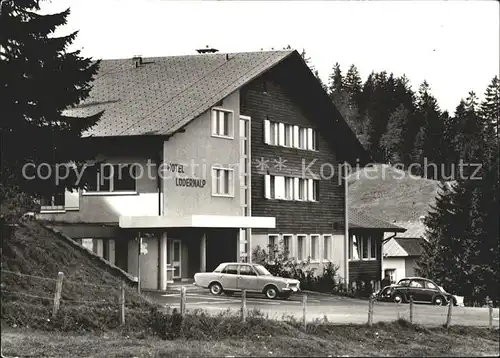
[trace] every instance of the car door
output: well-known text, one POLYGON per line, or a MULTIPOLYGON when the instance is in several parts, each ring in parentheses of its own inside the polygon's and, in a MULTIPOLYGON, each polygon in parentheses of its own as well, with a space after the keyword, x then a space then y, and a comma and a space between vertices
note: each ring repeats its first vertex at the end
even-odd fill
POLYGON ((426 302, 426 298, 425 285, 424 280, 418 279, 412 279, 409 286, 408 294, 413 296, 413 300, 416 301, 422 302, 422 301, 426 302))
POLYGON ((228 263, 221 273, 221 284, 224 290, 237 290, 238 288, 237 280, 238 274, 238 265, 236 264, 229 264, 228 263))
POLYGON ((425 283, 425 295, 426 293, 425 300, 427 302, 432 303, 435 296, 442 295, 442 294, 437 285, 431 281, 426 280, 425 283))
POLYGON ((238 290, 245 290, 254 292, 258 291, 259 281, 257 274, 251 265, 241 265, 239 266, 238 285, 238 290))

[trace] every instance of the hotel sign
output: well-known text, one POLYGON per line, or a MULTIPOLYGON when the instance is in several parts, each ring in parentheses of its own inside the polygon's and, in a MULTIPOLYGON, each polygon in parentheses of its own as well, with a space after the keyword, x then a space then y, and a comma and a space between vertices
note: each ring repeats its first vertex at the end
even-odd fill
MULTIPOLYGON (((201 188, 205 187, 206 183, 206 179, 192 178, 175 178, 175 182, 176 186, 180 187, 193 188, 201 188)), ((175 173, 181 174, 185 174, 184 165, 176 163, 168 163, 165 170, 175 173)))

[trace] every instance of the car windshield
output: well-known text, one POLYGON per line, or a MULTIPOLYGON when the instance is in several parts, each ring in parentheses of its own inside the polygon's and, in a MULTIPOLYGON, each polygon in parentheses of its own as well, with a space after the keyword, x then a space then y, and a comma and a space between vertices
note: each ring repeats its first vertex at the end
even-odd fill
POLYGON ((257 271, 259 275, 272 275, 264 266, 260 265, 255 265, 254 267, 256 271, 257 271))

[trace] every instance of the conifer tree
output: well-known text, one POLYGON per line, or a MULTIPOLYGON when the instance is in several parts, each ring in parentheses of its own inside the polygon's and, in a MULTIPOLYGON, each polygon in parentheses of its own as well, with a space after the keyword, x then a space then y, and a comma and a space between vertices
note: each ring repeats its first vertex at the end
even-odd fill
POLYGON ((335 94, 341 94, 344 89, 343 84, 344 82, 342 72, 339 64, 338 62, 334 64, 333 71, 331 74, 330 73, 328 87, 329 93, 332 97, 333 100, 335 94))
POLYGON ((306 64, 307 64, 311 71, 315 76, 325 91, 328 92, 328 88, 327 86, 321 79, 318 71, 312 63, 311 59, 307 54, 304 48, 301 53, 301 56, 306 64))
POLYGON ((387 131, 382 135, 381 142, 381 146, 385 153, 386 158, 391 162, 398 163, 404 163, 405 155, 405 139, 411 117, 410 111, 402 104, 391 114, 387 127, 387 131))
MULTIPOLYGON (((2 204, 2 214, 8 215, 4 209, 22 206, 26 198, 49 194, 59 189, 53 177, 45 180, 36 175, 33 180, 28 179, 32 172, 23 173, 23 166, 28 163, 36 165, 47 163, 52 169, 56 164, 73 162, 77 166, 82 165, 92 154, 91 147, 85 146, 81 139, 81 134, 93 126, 100 117, 101 113, 88 117, 76 118, 65 115, 64 110, 78 104, 87 97, 91 89, 91 82, 98 69, 99 61, 94 62, 89 58, 81 57, 79 51, 69 51, 68 48, 77 36, 77 32, 59 37, 54 37, 54 31, 66 23, 69 13, 69 9, 57 14, 41 15, 39 1, 33 0, 1 1, 0 28, 0 82, 0 108, 2 108, 2 120, 0 129, 2 178, 0 186, 0 200, 2 204), (5 203, 10 200, 21 200, 10 206, 5 203)), ((61 186, 71 188, 75 187, 75 176, 71 175, 61 186)))

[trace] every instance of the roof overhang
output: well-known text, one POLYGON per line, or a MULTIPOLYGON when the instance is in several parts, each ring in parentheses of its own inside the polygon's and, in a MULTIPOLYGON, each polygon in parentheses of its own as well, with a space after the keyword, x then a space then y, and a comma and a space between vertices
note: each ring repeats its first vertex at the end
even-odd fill
POLYGON ((363 227, 359 226, 349 225, 349 230, 357 231, 368 230, 383 232, 392 233, 402 233, 406 231, 407 230, 403 228, 393 227, 385 227, 387 228, 381 227, 363 227))
POLYGON ((181 217, 163 216, 120 216, 118 225, 122 228, 276 228, 276 221, 275 217, 236 216, 210 215, 190 215, 181 217))

